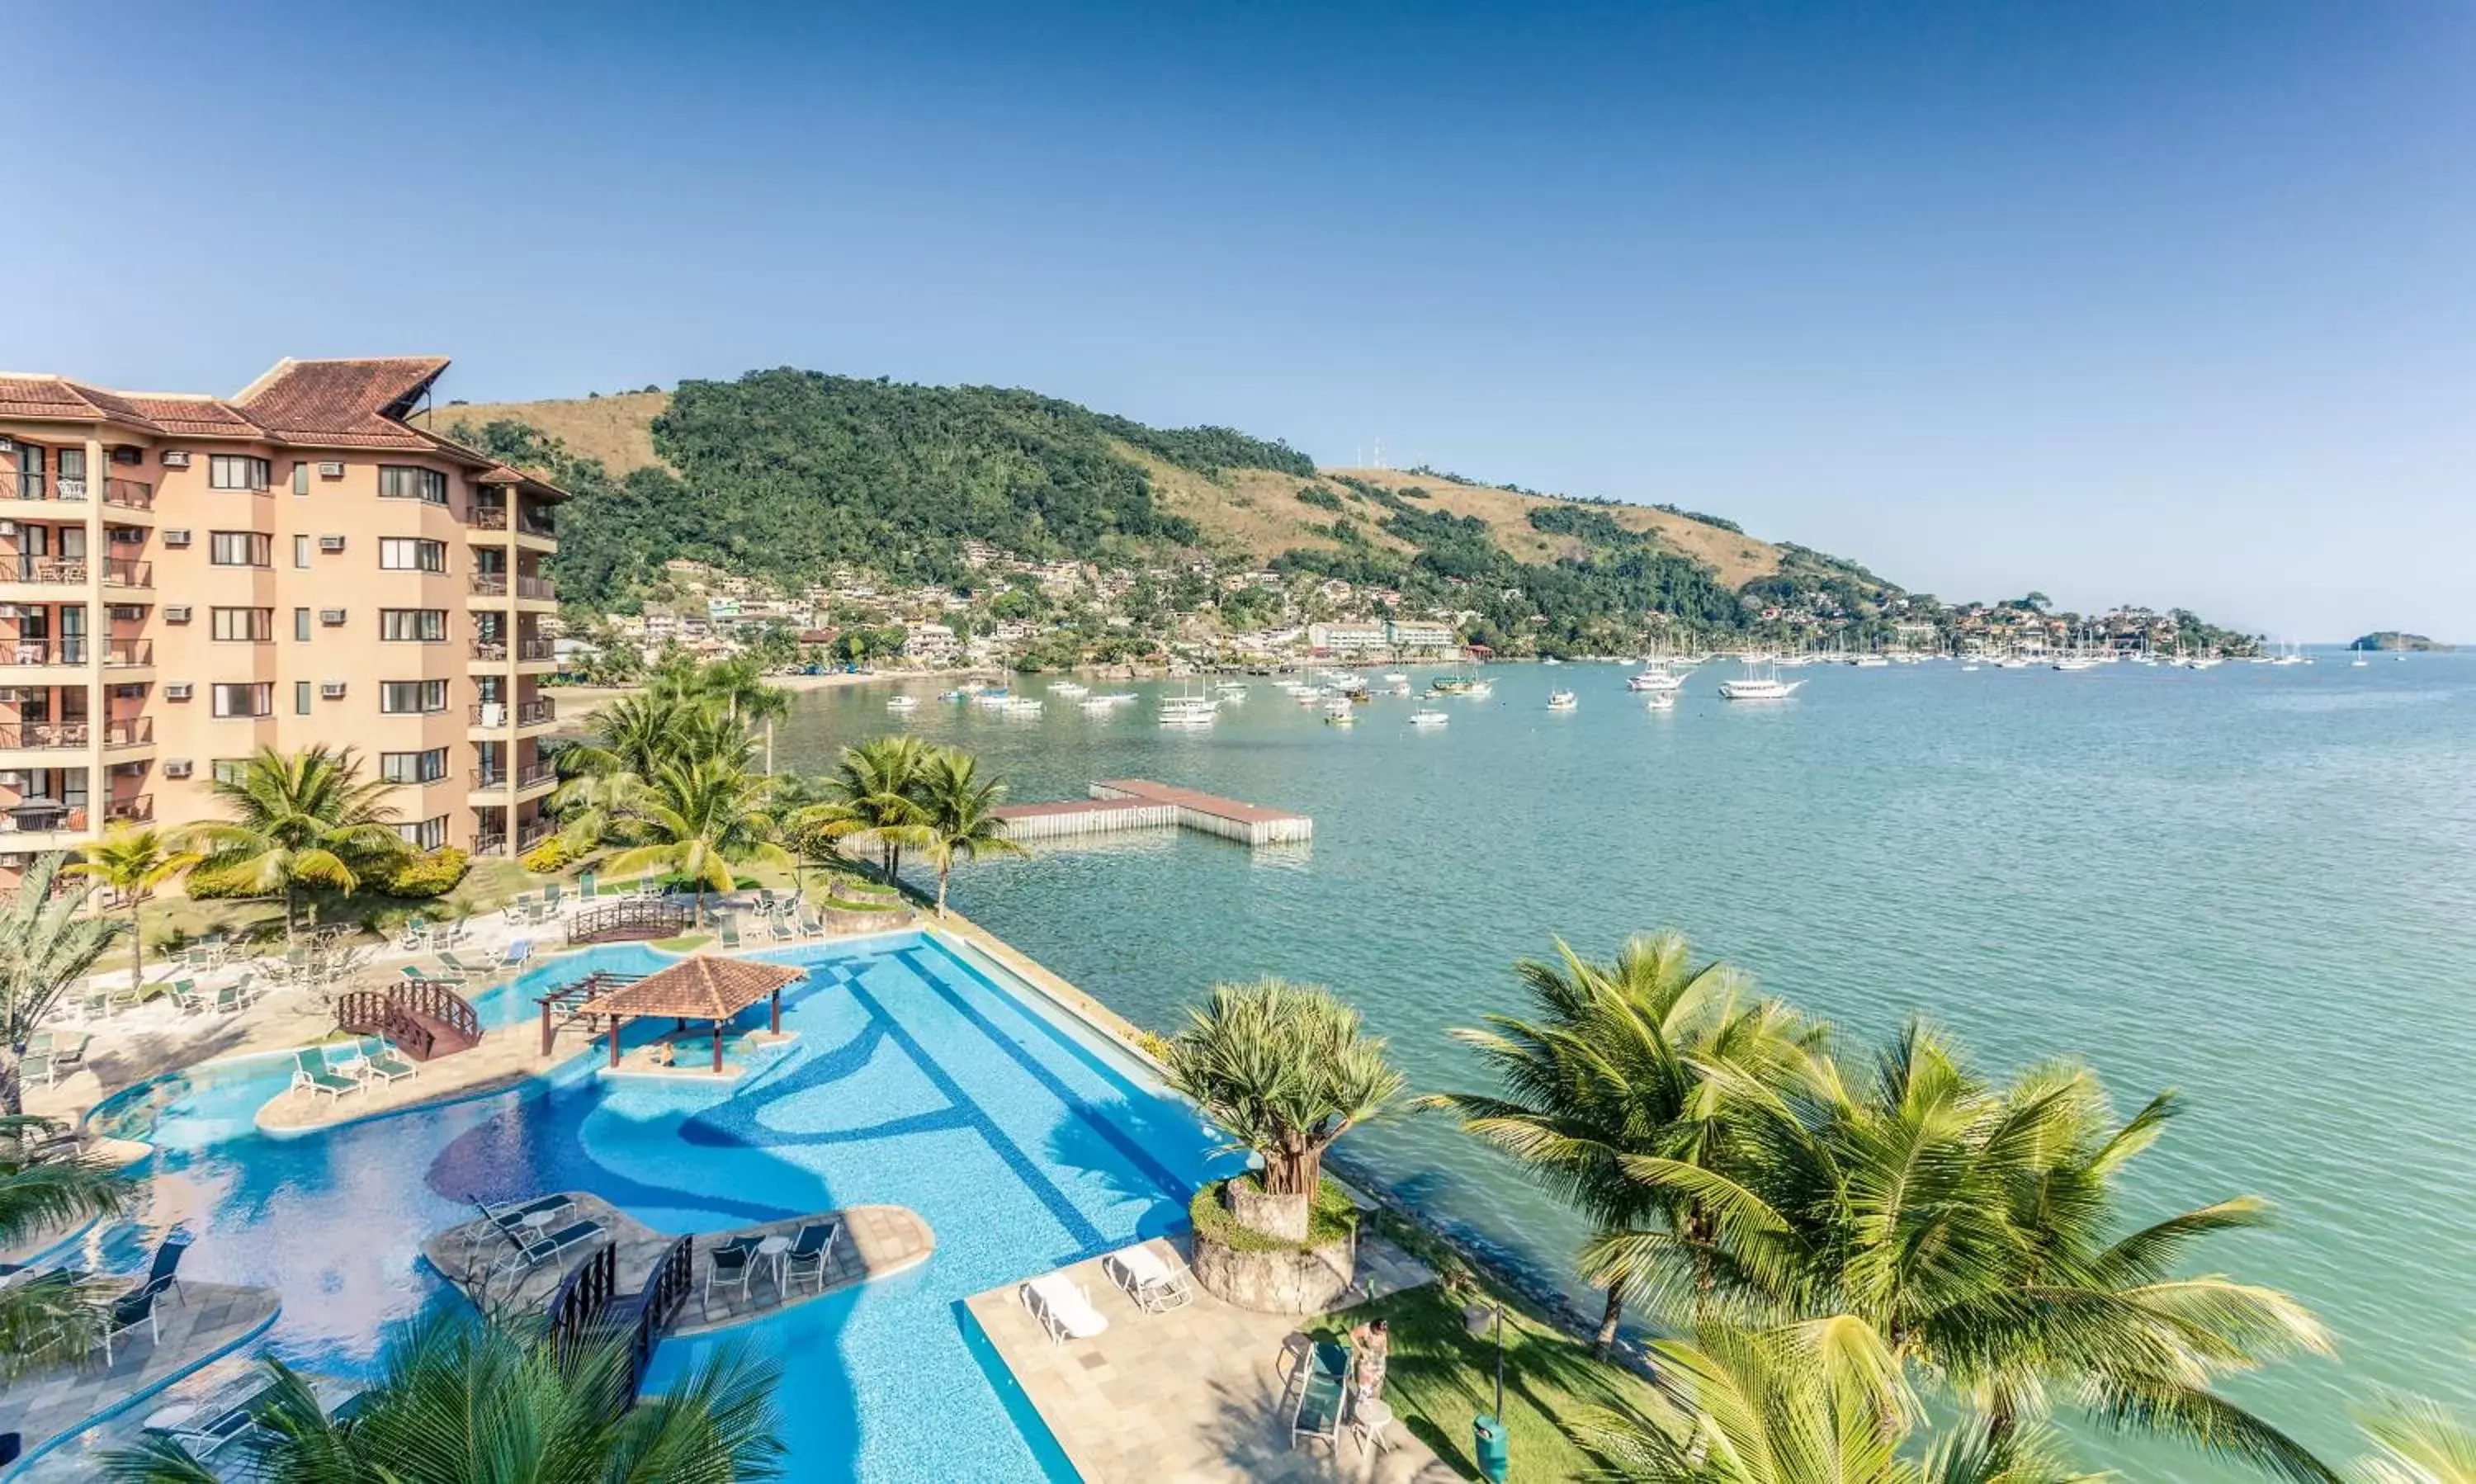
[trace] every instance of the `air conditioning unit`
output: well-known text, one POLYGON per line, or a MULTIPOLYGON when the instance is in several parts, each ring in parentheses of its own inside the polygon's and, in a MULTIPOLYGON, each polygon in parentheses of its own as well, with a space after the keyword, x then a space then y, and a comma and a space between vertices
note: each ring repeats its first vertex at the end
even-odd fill
POLYGON ((346 693, 347 682, 340 680, 332 680, 321 683, 321 698, 328 700, 342 700, 346 693))
POLYGON ((319 461, 318 472, 322 478, 333 479, 343 478, 345 466, 341 460, 319 461))
POLYGON ((6 435, 0 435, 0 452, 13 451, 16 447, 14 439, 6 435))
POLYGON ((162 772, 167 779, 183 779, 190 777, 193 772, 193 762, 188 759, 169 759, 164 762, 162 772))
POLYGON ((482 704, 480 725, 485 729, 498 729, 507 725, 507 712, 503 704, 494 702, 482 704))
POLYGON ((9 537, 13 538, 18 532, 17 523, 12 520, 0 520, 0 537, 9 537))
POLYGON ((189 682, 171 682, 164 685, 164 696, 167 701, 184 702, 190 700, 193 693, 193 684, 189 682))
POLYGON ((109 450, 108 457, 111 463, 121 465, 137 465, 143 462, 143 451, 135 446, 113 446, 109 450))
POLYGON ((343 625, 346 620, 346 610, 341 608, 326 608, 320 610, 320 620, 322 624, 331 627, 343 625))
POLYGON ((184 469, 189 467, 190 456, 187 452, 179 450, 166 450, 160 456, 162 466, 168 469, 184 469))
POLYGON ((341 553, 345 548, 345 537, 340 534, 326 534, 320 536, 318 544, 321 551, 328 553, 341 553))
POLYGON ((136 605, 114 605, 110 607, 111 617, 115 621, 136 623, 143 621, 146 611, 145 606, 136 605))
POLYGON ((192 533, 189 529, 165 529, 162 534, 164 546, 186 548, 192 544, 192 533))
POLYGON ((174 605, 165 606, 163 613, 165 621, 169 624, 186 624, 190 622, 193 610, 190 605, 174 605))

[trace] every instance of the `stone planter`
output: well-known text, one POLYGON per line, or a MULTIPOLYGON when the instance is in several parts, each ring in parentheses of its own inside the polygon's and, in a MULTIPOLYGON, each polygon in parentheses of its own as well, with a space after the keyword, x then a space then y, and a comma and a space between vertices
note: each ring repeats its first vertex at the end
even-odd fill
POLYGON ((1275 1195, 1255 1188, 1250 1180, 1235 1180, 1223 1186, 1224 1200, 1238 1224, 1303 1247, 1309 1235, 1312 1200, 1308 1195, 1275 1195))
POLYGON ((1242 1250, 1228 1247, 1200 1230, 1195 1239, 1191 1268, 1199 1283, 1208 1292, 1237 1307, 1263 1313, 1300 1316, 1325 1313, 1345 1305, 1352 1292, 1355 1265, 1354 1233, 1315 1248, 1242 1250))

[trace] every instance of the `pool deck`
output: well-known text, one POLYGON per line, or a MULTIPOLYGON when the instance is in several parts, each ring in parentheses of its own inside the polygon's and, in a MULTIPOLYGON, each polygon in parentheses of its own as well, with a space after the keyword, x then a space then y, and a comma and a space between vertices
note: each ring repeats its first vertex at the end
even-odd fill
MULTIPOLYGON (((697 1237, 697 1290, 670 1332, 673 1336, 704 1334, 758 1319, 926 1262, 935 1249, 935 1235, 919 1215, 900 1205, 858 1205, 836 1211, 811 1213, 697 1237), (706 1249, 737 1236, 791 1238, 803 1224, 838 1219, 843 1226, 827 1260, 821 1285, 777 1285, 770 1259, 761 1258, 745 1287, 706 1292, 706 1249)), ((542 1313, 568 1272, 581 1265, 605 1243, 598 1239, 574 1247, 562 1261, 529 1269, 519 1279, 497 1269, 512 1249, 508 1241, 488 1231, 479 1217, 435 1234, 423 1245, 428 1260, 485 1312, 542 1313)), ((622 1295, 637 1293, 675 1240, 588 1194, 565 1191, 575 1209, 559 1216, 553 1229, 578 1220, 595 1221, 618 1240, 617 1287, 622 1295)))
POLYGON ((108 1366, 96 1351, 91 1365, 48 1367, 0 1388, 0 1430, 20 1432, 30 1453, 63 1433, 168 1382, 249 1339, 273 1322, 281 1303, 274 1289, 199 1282, 182 1282, 177 1296, 167 1293, 159 1303, 160 1338, 151 1339, 141 1331, 115 1340, 108 1366))
MULTIPOLYGON (((1087 1340, 1053 1345, 1010 1283, 971 1298, 965 1304, 1086 1484, 1304 1484, 1308 1481, 1345 1481, 1349 1484, 1447 1484, 1461 1477, 1397 1421, 1383 1430, 1383 1447, 1365 1446, 1347 1422, 1336 1445, 1289 1445, 1290 1398, 1282 1358, 1301 1321, 1235 1308, 1198 1288, 1193 1303, 1166 1313, 1146 1313, 1110 1280, 1098 1258, 1059 1270, 1082 1286, 1109 1323, 1106 1332, 1087 1340)), ((1384 1293, 1432 1280, 1432 1274, 1389 1245, 1372 1237, 1361 1244, 1360 1271, 1384 1293)), ((1175 1245, 1158 1238, 1148 1246, 1182 1265, 1175 1245)))

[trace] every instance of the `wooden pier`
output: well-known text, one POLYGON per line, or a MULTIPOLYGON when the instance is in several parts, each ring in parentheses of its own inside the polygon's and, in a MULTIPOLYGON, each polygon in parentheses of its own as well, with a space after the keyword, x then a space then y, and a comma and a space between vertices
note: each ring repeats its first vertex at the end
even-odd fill
POLYGON ((1308 841, 1314 825, 1308 816, 1260 806, 1151 780, 1129 779, 1093 782, 1088 800, 1002 806, 996 810, 1008 839, 1023 841, 1176 826, 1254 846, 1308 841))

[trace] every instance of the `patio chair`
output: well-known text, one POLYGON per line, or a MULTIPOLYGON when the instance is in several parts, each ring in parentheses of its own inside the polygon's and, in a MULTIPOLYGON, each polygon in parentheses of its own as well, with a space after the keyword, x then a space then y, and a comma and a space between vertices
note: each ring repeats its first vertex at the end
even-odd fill
POLYGON ((172 1280, 168 1277, 148 1281, 112 1301, 106 1312, 102 1328, 94 1345, 103 1350, 106 1363, 111 1363, 112 1342, 143 1325, 148 1331, 151 1344, 160 1340, 160 1324, 157 1314, 158 1301, 172 1280))
POLYGON ((535 1236, 521 1226, 508 1232, 516 1249, 497 1265, 498 1269, 521 1272, 562 1255, 572 1249, 602 1235, 605 1229, 597 1221, 578 1221, 549 1235, 535 1236))
POLYGON ((657 877, 648 876, 635 882, 635 896, 646 899, 656 899, 666 895, 666 885, 657 877))
POLYGON ((260 1383, 238 1400, 210 1413, 200 1412, 171 1427, 146 1430, 159 1433, 183 1447, 195 1460, 210 1460, 219 1450, 260 1429, 261 1410, 278 1395, 274 1383, 260 1383))
POLYGON ((1025 1305, 1041 1323, 1052 1345, 1095 1337, 1108 1329, 1108 1320, 1094 1307, 1086 1290, 1060 1272, 1049 1274, 1023 1283, 1018 1293, 1025 1305))
POLYGON ((598 894, 598 877, 594 869, 582 872, 579 881, 578 894, 582 903, 589 903, 598 894))
POLYGON ((383 1085, 391 1085, 397 1081, 417 1077, 419 1068, 382 1036, 362 1036, 359 1040, 362 1076, 378 1078, 383 1085))
POLYGON ((86 1052, 93 1040, 90 1034, 80 1032, 72 1039, 54 1037, 50 1043, 51 1055, 56 1066, 63 1069, 82 1064, 86 1052))
POLYGON ((293 948, 285 953, 279 972, 287 982, 298 984, 310 982, 313 977, 310 950, 305 948, 293 948))
POLYGON ((525 1232, 524 1218, 541 1212, 557 1212, 573 1204, 565 1195, 550 1195, 518 1201, 492 1203, 475 1200, 474 1204, 483 1220, 468 1225, 467 1256, 469 1261, 472 1249, 495 1235, 520 1246, 525 1232))
POLYGON ((822 1292, 827 1265, 839 1233, 841 1224, 837 1219, 824 1222, 804 1224, 797 1232, 790 1247, 782 1256, 785 1284, 805 1267, 813 1272, 818 1292, 822 1292))
POLYGON ((184 952, 182 958, 183 965, 193 974, 206 973, 218 966, 218 955, 211 950, 202 947, 191 947, 184 952))
POLYGON ((403 952, 417 952, 424 951, 429 945, 429 928, 425 919, 419 915, 413 915, 408 919, 398 945, 403 952))
POLYGON ((720 947, 727 952, 738 951, 742 945, 735 917, 726 917, 719 922, 720 947))
POLYGON ((205 1008, 205 1000, 197 993, 195 980, 191 978, 181 978, 171 982, 162 992, 186 1013, 194 1013, 205 1008))
POLYGON ((708 1264, 704 1301, 708 1311, 716 1286, 737 1285, 742 1300, 746 1302, 748 1287, 760 1239, 743 1236, 730 1239, 708 1249, 708 1264))
POLYGON ((1329 1339, 1316 1342, 1309 1356, 1291 1427, 1290 1444, 1294 1448, 1300 1437, 1321 1438, 1337 1446, 1344 1412, 1351 1357, 1348 1348, 1329 1339))
POLYGON ((176 1229, 164 1237, 156 1249, 144 1285, 161 1290, 167 1289, 186 1304, 186 1294, 177 1281, 177 1270, 192 1240, 180 1230, 176 1229))
POLYGON ((215 1014, 222 1015, 235 1014, 245 1006, 240 985, 231 985, 216 990, 212 1007, 215 1014))
POLYGON ((322 1094, 338 1101, 348 1093, 366 1092, 365 1086, 359 1078, 341 1075, 329 1066, 322 1052, 312 1050, 304 1050, 295 1052, 295 1068, 291 1082, 291 1091, 308 1090, 313 1097, 322 1094))
POLYGON ((533 945, 530 938, 520 938, 510 942, 501 954, 501 968, 511 971, 517 970, 531 958, 533 945))
POLYGON ((541 905, 541 912, 543 916, 555 915, 561 903, 563 895, 563 884, 556 880, 547 884, 544 890, 541 905))
POLYGON ((1160 1313, 1181 1308, 1193 1300, 1193 1288, 1187 1273, 1165 1262, 1150 1244, 1142 1244, 1108 1255, 1102 1262, 1103 1271, 1146 1312, 1160 1313))
POLYGON ((792 941, 798 936, 798 927, 791 914, 784 912, 768 914, 766 925, 769 933, 776 941, 792 941))
POLYGON ((436 955, 440 963, 451 975, 460 979, 486 978, 496 972, 496 965, 479 965, 460 959, 452 952, 442 951, 436 955))
POLYGON ((110 991, 100 991, 85 995, 78 1003, 82 1017, 89 1023, 109 1018, 112 1012, 111 997, 110 991))
POLYGON ((798 913, 800 932, 804 937, 814 938, 823 937, 827 930, 821 916, 804 903, 798 913))
POLYGON ((262 993, 258 984, 258 973, 254 970, 243 970, 231 987, 240 1005, 245 1008, 259 998, 262 993))
POLYGON ((49 1051, 37 1051, 30 1048, 19 1060, 19 1074, 22 1085, 39 1085, 47 1088, 53 1085, 56 1073, 56 1064, 49 1051))

